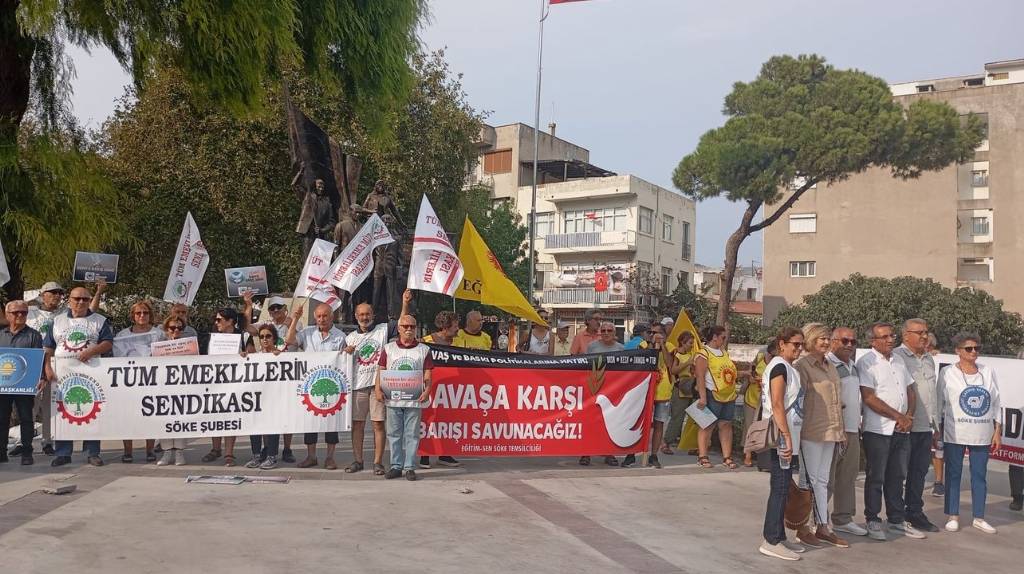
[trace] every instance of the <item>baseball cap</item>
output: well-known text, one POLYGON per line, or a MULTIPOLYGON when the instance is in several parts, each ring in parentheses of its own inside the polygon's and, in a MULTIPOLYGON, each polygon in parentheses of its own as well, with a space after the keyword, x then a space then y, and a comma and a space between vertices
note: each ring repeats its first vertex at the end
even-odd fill
POLYGON ((568 328, 570 325, 567 321, 561 320, 557 322, 557 329, 559 329, 568 328))
POLYGON ((636 323, 632 330, 632 336, 642 336, 648 329, 648 325, 644 323, 636 323))
POLYGON ((40 288, 40 292, 45 292, 58 291, 63 293, 64 289, 59 283, 52 281, 46 283, 40 288))
POLYGON ((659 322, 663 325, 674 323, 673 319, 669 317, 665 317, 659 322))
POLYGON ((287 304, 284 298, 277 296, 271 296, 266 300, 266 304, 268 308, 275 306, 286 306, 287 304))

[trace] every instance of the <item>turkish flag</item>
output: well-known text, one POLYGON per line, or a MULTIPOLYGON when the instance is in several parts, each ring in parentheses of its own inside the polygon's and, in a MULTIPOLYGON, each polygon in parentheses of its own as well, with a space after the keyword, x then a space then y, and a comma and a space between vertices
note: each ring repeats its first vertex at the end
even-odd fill
POLYGON ((594 286, 595 292, 602 292, 607 291, 608 287, 608 274, 606 270, 595 271, 594 286))

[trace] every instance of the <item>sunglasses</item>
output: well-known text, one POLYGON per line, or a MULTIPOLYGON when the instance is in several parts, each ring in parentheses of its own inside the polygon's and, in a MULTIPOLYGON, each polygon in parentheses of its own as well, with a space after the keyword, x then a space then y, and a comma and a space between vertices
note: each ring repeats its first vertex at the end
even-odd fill
POLYGON ((276 339, 276 335, 268 334, 263 334, 259 335, 259 340, 274 340, 276 339))
POLYGON ((91 301, 91 297, 70 297, 71 302, 72 301, 81 302, 86 302, 91 301))
POLYGON ((929 330, 908 330, 907 333, 911 333, 917 335, 921 337, 925 337, 929 334, 929 330))
POLYGON ((168 331, 183 331, 183 327, 179 326, 170 325, 166 327, 167 332, 168 331))
POLYGON ((843 346, 856 346, 857 342, 857 340, 856 339, 848 338, 837 338, 839 339, 835 339, 840 342, 843 346))
POLYGON ((791 345, 795 348, 798 349, 804 348, 805 344, 804 342, 786 341, 784 342, 791 345))
POLYGON ((616 331, 613 329, 602 329, 598 332, 605 333, 613 333, 616 331))
POLYGON ((25 310, 16 310, 12 311, 7 312, 15 316, 25 316, 29 313, 25 310))
POLYGON ((967 346, 959 347, 966 352, 971 353, 980 353, 982 349, 983 348, 979 345, 975 345, 977 346, 967 346))
POLYGON ((415 325, 403 325, 401 324, 397 327, 404 329, 413 329, 417 326, 415 325))

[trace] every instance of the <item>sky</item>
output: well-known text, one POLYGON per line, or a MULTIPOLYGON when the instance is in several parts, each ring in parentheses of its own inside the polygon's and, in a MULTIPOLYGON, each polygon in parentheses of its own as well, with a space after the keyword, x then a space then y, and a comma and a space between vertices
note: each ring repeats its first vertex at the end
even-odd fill
MULTIPOLYGON (((628 173, 671 189, 671 173, 680 160, 695 148, 702 133, 723 124, 722 101, 736 81, 752 81, 764 61, 776 54, 818 53, 840 68, 858 68, 893 83, 983 72, 984 63, 1024 57, 1019 25, 1024 19, 1024 3, 1019 0, 857 0, 726 0, 715 2, 691 0, 589 0, 552 6, 545 22, 541 125, 556 122, 558 136, 589 149, 592 164, 623 174, 628 173)), ((540 0, 429 0, 430 17, 419 33, 425 50, 443 49, 454 71, 460 74, 471 106, 488 113, 487 122, 496 125, 518 122, 533 124, 540 0)), ((128 78, 108 53, 71 50, 77 70, 73 101, 77 117, 96 128, 111 112, 128 78)), ((698 203, 696 248, 697 262, 714 266, 722 264, 725 241, 737 225, 743 207, 720 199, 698 203)), ((740 251, 740 264, 762 261, 760 233, 747 239, 740 251)))

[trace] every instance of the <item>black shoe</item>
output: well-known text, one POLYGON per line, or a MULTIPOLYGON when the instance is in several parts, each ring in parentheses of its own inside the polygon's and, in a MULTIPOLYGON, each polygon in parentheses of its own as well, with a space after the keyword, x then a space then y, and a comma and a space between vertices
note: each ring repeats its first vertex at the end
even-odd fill
POLYGON ((26 453, 21 455, 21 465, 34 465, 34 459, 31 453, 26 453))
POLYGON ((57 467, 65 465, 71 463, 71 456, 56 456, 51 462, 51 467, 57 467))
POLYGON ((0 452, 0 463, 5 463, 9 461, 9 457, 8 457, 7 453, 0 452))
POLYGON ((653 454, 649 457, 648 466, 652 466, 655 468, 659 469, 663 468, 661 464, 657 455, 653 454))
POLYGON ((17 456, 21 455, 24 451, 24 446, 19 444, 11 449, 7 454, 10 456, 17 456))
POLYGON ((1017 496, 1013 498, 1013 499, 1009 505, 1009 509, 1016 511, 1021 511, 1024 506, 1024 497, 1017 496))
POLYGON ((163 448, 159 443, 154 446, 154 448, 152 452, 157 455, 163 454, 164 450, 163 448))
POLYGON ((937 526, 930 522, 930 520, 925 516, 922 515, 908 518, 908 522, 915 528, 922 531, 929 532, 939 532, 940 530, 937 526))
POLYGON ((98 456, 89 456, 87 460, 91 466, 99 467, 104 465, 103 460, 98 456))
POLYGON ((421 456, 418 465, 422 469, 430 469, 431 467, 430 460, 430 456, 421 456))
POLYGON ((296 460, 291 449, 283 449, 282 456, 281 460, 286 463, 295 463, 296 460))
POLYGON ((438 458, 438 464, 449 467, 460 467, 461 463, 454 458, 450 456, 442 456, 438 458))
POLYGON ((634 465, 636 461, 635 454, 627 454, 624 458, 620 466, 624 468, 628 468, 634 465))
POLYGON ((591 457, 589 456, 582 456, 579 460, 579 465, 582 466, 589 466, 591 463, 591 457))
POLYGON ((407 470, 404 474, 406 480, 411 481, 415 481, 418 479, 414 470, 407 470))
POLYGON ((50 456, 54 456, 55 454, 55 450, 52 444, 47 444, 42 447, 42 452, 47 455, 50 456))
POLYGON ((402 476, 402 470, 398 468, 390 468, 385 475, 385 479, 394 479, 398 478, 402 476))

